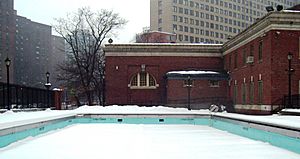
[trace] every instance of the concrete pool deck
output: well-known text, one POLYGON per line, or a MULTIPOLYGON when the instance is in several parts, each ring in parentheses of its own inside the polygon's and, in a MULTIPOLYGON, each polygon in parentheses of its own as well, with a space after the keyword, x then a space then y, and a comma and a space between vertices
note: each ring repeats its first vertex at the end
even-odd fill
POLYGON ((75 116, 78 114, 88 114, 117 115, 115 114, 124 115, 148 115, 158 115, 156 116, 165 115, 182 115, 193 116, 210 115, 247 121, 255 122, 284 127, 287 127, 296 129, 300 129, 300 116, 278 115, 269 115, 259 116, 239 114, 229 113, 224 112, 220 113, 212 113, 207 110, 195 110, 189 111, 184 108, 171 108, 159 106, 160 107, 149 107, 127 106, 109 106, 105 107, 99 106, 94 106, 90 107, 88 106, 84 106, 74 110, 60 110, 62 111, 54 110, 50 110, 35 112, 22 112, 14 113, 10 111, 2 114, 0 114, 0 130, 6 128, 27 124, 44 121, 57 119, 66 117, 75 116))

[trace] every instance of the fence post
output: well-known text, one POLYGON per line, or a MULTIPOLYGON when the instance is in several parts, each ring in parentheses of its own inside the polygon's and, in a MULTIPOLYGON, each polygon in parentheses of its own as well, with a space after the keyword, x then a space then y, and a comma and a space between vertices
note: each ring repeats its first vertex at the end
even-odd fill
POLYGON ((1 95, 2 93, 2 97, 1 100, 2 98, 2 103, 0 103, 1 105, 0 109, 1 107, 3 109, 5 106, 5 89, 4 84, 0 83, 1 88, 0 86, 1 90, 2 88, 2 92, 1 95))
POLYGON ((63 109, 62 106, 62 91, 63 93, 62 89, 53 89, 54 93, 54 105, 57 111, 58 110, 62 110, 63 109))

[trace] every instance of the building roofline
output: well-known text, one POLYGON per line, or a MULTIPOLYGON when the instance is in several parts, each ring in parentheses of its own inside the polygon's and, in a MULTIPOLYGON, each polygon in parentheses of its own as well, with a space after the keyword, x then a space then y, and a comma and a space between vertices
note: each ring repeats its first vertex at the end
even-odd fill
POLYGON ((271 12, 267 14, 263 17, 254 23, 249 27, 235 36, 224 44, 223 47, 223 54, 225 55, 230 52, 233 51, 243 45, 259 37, 264 37, 266 33, 272 30, 300 30, 300 11, 295 11, 286 10, 282 11, 277 11, 271 12))
POLYGON ((20 18, 24 19, 25 20, 29 21, 33 24, 42 26, 50 28, 52 28, 52 26, 50 25, 39 22, 34 21, 26 17, 19 15, 15 15, 15 19, 20 18))
POLYGON ((174 56, 189 56, 188 52, 192 56, 214 56, 221 57, 233 51, 257 38, 266 36, 266 33, 272 30, 296 30, 300 31, 300 11, 284 10, 282 11, 274 11, 267 14, 263 17, 254 23, 249 27, 235 36, 224 44, 201 44, 179 43, 142 43, 120 44, 106 44, 104 50, 107 56, 174 56), (167 54, 165 53, 173 53, 171 54, 167 54))

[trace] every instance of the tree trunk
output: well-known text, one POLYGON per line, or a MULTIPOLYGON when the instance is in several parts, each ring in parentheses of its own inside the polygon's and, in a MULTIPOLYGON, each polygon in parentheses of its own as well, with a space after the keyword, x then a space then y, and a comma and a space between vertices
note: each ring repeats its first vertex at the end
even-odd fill
POLYGON ((78 107, 81 106, 80 100, 79 100, 78 96, 75 95, 74 98, 75 96, 76 104, 78 107))
POLYGON ((103 93, 99 87, 98 93, 98 97, 99 103, 101 106, 104 106, 103 97, 103 93))
POLYGON ((88 104, 90 107, 93 103, 92 100, 91 91, 86 91, 87 98, 88 102, 88 104))

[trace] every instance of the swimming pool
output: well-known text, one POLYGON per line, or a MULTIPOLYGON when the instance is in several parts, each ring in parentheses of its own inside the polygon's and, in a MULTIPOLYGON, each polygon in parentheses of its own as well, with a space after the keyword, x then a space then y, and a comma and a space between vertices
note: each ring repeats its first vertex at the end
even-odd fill
MULTIPOLYGON (((181 147, 183 149, 187 148, 193 150, 188 153, 195 153, 197 150, 203 153, 202 151, 206 145, 195 145, 194 142, 206 141, 205 138, 210 138, 215 137, 214 142, 226 140, 226 138, 219 138, 223 135, 227 137, 234 134, 256 140, 261 143, 266 142, 276 146, 276 153, 280 147, 299 154, 293 154, 294 155, 300 158, 300 141, 297 135, 298 130, 287 130, 277 127, 271 127, 267 125, 261 125, 261 124, 222 118, 214 116, 170 116, 166 115, 162 116, 152 115, 88 115, 84 114, 71 117, 50 121, 40 123, 33 126, 19 128, 20 131, 16 131, 13 133, 9 133, 0 137, 0 147, 9 147, 7 145, 29 136, 33 136, 40 139, 49 136, 47 135, 40 137, 41 135, 50 131, 51 135, 64 132, 66 129, 72 132, 72 128, 75 127, 87 128, 92 127, 102 127, 101 130, 110 129, 117 127, 121 128, 117 136, 112 137, 111 140, 116 138, 120 139, 120 134, 128 134, 128 132, 122 132, 122 129, 133 127, 135 128, 129 132, 134 132, 134 130, 142 130, 145 128, 150 127, 155 130, 159 127, 164 130, 165 137, 174 135, 174 131, 168 131, 169 134, 165 133, 165 130, 172 130, 171 128, 177 127, 175 132, 181 131, 191 133, 181 136, 181 138, 187 137, 189 142, 184 141, 185 146, 181 147), (206 134, 206 136, 199 132, 211 132, 206 134), (214 135, 212 136, 208 134, 219 134, 218 136, 214 135), (201 149, 195 149, 195 147, 201 147, 201 149), (193 131, 188 131, 191 127, 193 131), (192 144, 188 147, 188 143, 192 144)), ((211 150, 207 149, 207 151, 214 152, 216 147, 229 151, 228 146, 236 145, 234 151, 239 147, 238 151, 251 148, 244 145, 237 145, 226 141, 224 148, 217 145, 206 144, 209 145, 211 150)), ((246 139, 245 143, 252 143, 253 140, 246 139)), ((236 142, 240 142, 244 138, 238 137, 236 142)), ((142 136, 145 134, 152 135, 144 130, 142 136)), ((0 154, 4 154, 9 151, 3 150, 0 154)), ((122 151, 116 143, 117 150, 122 151)), ((258 147, 269 145, 264 143, 258 147)), ((74 132, 81 131, 75 128, 74 132)), ((155 144, 151 146, 162 147, 155 144)), ((84 143, 81 139, 78 143, 84 143)), ((261 150, 255 150, 257 154, 261 150)), ((88 131, 93 133, 93 129, 88 131)), ((164 140, 162 136, 159 140, 164 140)), ((155 134, 160 133, 157 130, 155 134)), ((141 133, 136 135, 140 137, 141 133)), ((60 138, 59 140, 64 140, 64 138, 60 138)), ((147 129, 147 131, 152 132, 151 130, 147 129)), ((96 141, 101 143, 102 140, 96 141)), ((132 141, 136 141, 133 137, 132 141)), ((277 153, 277 157, 281 155, 277 153)), ((266 148, 273 150, 273 148, 266 148)), ((265 153, 261 153, 262 156, 265 153)), ((226 154, 232 157, 232 155, 226 154)), ((161 150, 166 150, 165 148, 161 150)))

